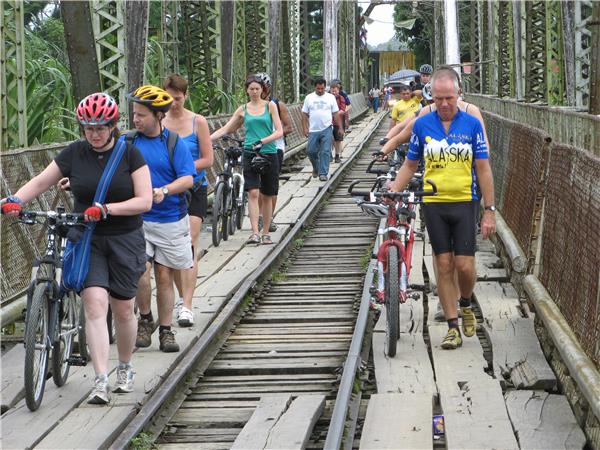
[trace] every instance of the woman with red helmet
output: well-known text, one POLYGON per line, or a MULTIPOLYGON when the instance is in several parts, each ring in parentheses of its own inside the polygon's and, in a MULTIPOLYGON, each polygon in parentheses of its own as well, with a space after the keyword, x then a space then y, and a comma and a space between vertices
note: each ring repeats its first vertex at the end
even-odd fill
MULTIPOLYGON (((137 331, 137 324, 134 314, 134 300, 138 281, 145 268, 145 244, 141 214, 152 207, 152 192, 149 169, 139 150, 118 137, 117 122, 119 115, 118 106, 112 97, 104 93, 94 93, 83 99, 77 107, 76 114, 84 138, 68 144, 42 172, 24 185, 12 196, 1 200, 3 214, 15 216, 19 214, 23 205, 45 192, 62 179, 67 178, 74 197, 74 212, 83 213, 86 221, 98 222, 93 234, 91 243, 89 271, 80 294, 83 300, 86 320, 86 336, 96 377, 88 403, 106 404, 110 401, 108 379, 109 338, 106 319, 109 302, 114 316, 119 362, 113 392, 132 392, 134 373, 130 364, 137 331), (126 148, 109 185, 104 204, 94 203, 94 195, 110 155, 122 141, 126 148)), ((83 232, 74 226, 69 232, 68 238, 76 242, 83 232)))

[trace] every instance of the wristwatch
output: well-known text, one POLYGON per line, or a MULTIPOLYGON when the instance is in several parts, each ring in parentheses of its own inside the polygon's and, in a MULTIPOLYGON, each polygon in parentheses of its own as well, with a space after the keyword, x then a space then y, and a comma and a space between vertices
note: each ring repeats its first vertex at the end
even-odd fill
POLYGON ((164 185, 161 189, 161 193, 162 192, 164 196, 168 196, 169 194, 169 189, 165 186, 164 185))
POLYGON ((489 206, 485 206, 484 209, 490 211, 495 212, 496 210, 496 209, 495 205, 491 205, 489 206))

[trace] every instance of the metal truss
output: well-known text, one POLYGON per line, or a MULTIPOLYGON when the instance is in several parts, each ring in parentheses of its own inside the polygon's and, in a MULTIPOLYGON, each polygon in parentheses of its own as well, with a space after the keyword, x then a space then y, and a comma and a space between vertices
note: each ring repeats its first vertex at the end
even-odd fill
POLYGON ((264 0, 251 0, 243 2, 245 10, 245 17, 246 55, 246 69, 248 74, 265 71, 268 65, 268 23, 267 2, 264 0))
POLYGON ((245 7, 244 2, 238 2, 235 2, 234 22, 235 21, 234 27, 233 56, 233 79, 234 89, 243 85, 247 74, 246 61, 246 30, 245 25, 246 21, 245 16, 245 7))
POLYGON ((304 95, 310 92, 311 88, 311 83, 309 78, 310 72, 309 47, 310 45, 309 22, 310 18, 309 16, 308 5, 306 1, 300 1, 299 10, 300 35, 299 44, 299 91, 300 95, 304 95))
POLYGON ((529 1, 525 3, 526 11, 526 70, 525 99, 530 102, 545 102, 547 90, 546 69, 546 34, 545 1, 529 1))
POLYGON ((162 78, 169 73, 180 73, 179 62, 179 41, 178 37, 179 7, 179 0, 161 0, 161 22, 159 40, 165 55, 164 61, 159 59, 159 72, 162 78))
POLYGON ((481 6, 479 0, 476 7, 470 7, 469 28, 469 47, 470 59, 474 64, 471 69, 471 73, 469 77, 470 85, 470 91, 476 93, 482 93, 481 89, 482 85, 481 80, 481 73, 482 67, 480 63, 482 61, 481 46, 480 47, 481 25, 479 17, 481 6))
MULTIPOLYGON (((126 74, 124 10, 125 3, 121 1, 99 0, 91 0, 90 5, 92 13, 92 24, 94 32, 102 90, 116 98, 122 110, 126 109, 127 72, 126 74)), ((121 115, 126 118, 126 113, 121 115)))
POLYGON ((279 80, 280 80, 278 92, 283 101, 290 103, 294 101, 296 96, 294 69, 295 71, 293 56, 295 43, 292 38, 290 28, 290 11, 291 3, 282 1, 281 22, 281 45, 280 49, 281 53, 280 64, 280 75, 279 80))
POLYGON ((221 46, 220 31, 220 4, 216 1, 185 1, 181 3, 184 31, 184 44, 188 78, 190 83, 199 83, 205 86, 210 85, 222 86, 220 75, 220 66, 221 62, 220 53, 221 46))
POLYGON ((0 106, 1 123, 0 144, 2 151, 14 146, 24 147, 28 146, 27 125, 26 78, 24 44, 24 13, 22 0, 0 1, 0 106))
POLYGON ((546 70, 547 90, 546 97, 549 105, 560 105, 564 104, 565 96, 565 67, 563 55, 562 25, 561 20, 561 9, 559 0, 552 0, 545 3, 546 11, 546 70))
POLYGON ((499 42, 498 41, 499 37, 498 22, 498 12, 497 14, 498 3, 487 1, 487 22, 488 28, 487 39, 487 44, 489 59, 491 59, 495 62, 488 66, 488 70, 487 74, 488 80, 487 88, 489 94, 498 95, 498 68, 497 64, 499 60, 498 51, 499 42))
POLYGON ((586 0, 575 0, 575 64, 575 93, 576 107, 581 108, 587 108, 589 100, 590 67, 591 31, 588 24, 591 20, 592 16, 592 1, 586 0))
POLYGON ((293 96, 288 100, 299 101, 300 70, 299 59, 299 49, 301 37, 300 30, 300 0, 291 0, 285 2, 287 10, 289 23, 290 48, 291 68, 291 77, 293 81, 293 96))
POLYGON ((495 53, 497 64, 497 73, 498 80, 497 95, 500 97, 513 97, 515 93, 514 50, 514 46, 500 43, 512 43, 514 38, 512 16, 512 2, 501 1, 494 4, 495 8, 495 15, 497 22, 497 38, 494 45, 495 53))

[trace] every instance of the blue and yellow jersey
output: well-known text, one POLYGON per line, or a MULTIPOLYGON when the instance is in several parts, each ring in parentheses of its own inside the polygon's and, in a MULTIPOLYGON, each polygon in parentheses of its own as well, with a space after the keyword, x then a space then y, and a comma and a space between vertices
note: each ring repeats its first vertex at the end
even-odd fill
MULTIPOLYGON (((424 178, 434 181, 438 189, 438 195, 430 197, 424 197, 424 202, 460 202, 476 200, 480 199, 478 191, 475 167, 475 159, 488 159, 488 150, 481 124, 478 119, 459 110, 454 117, 447 134, 437 112, 430 113, 416 120, 413 127, 407 158, 411 160, 419 160, 423 157, 425 164, 425 171, 424 178)), ((431 190, 427 183, 424 188, 431 190)))

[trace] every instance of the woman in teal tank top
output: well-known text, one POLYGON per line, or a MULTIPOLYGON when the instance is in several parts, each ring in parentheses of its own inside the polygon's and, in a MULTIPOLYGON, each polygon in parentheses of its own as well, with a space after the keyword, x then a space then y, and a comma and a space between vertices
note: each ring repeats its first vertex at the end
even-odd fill
POLYGON ((243 126, 245 130, 244 151, 243 161, 245 188, 248 192, 248 208, 252 234, 246 243, 253 244, 273 244, 268 232, 273 213, 271 197, 278 195, 278 175, 279 171, 276 146, 274 142, 283 136, 283 131, 276 104, 260 98, 265 87, 262 80, 255 76, 251 76, 246 80, 245 87, 250 101, 237 109, 225 126, 215 131, 210 137, 214 141, 223 136, 234 132, 243 126), (257 153, 269 161, 270 165, 266 173, 259 174, 252 167, 250 162, 257 153), (259 192, 268 200, 262 202, 260 214, 265 219, 261 237, 258 226, 259 206, 259 192))

